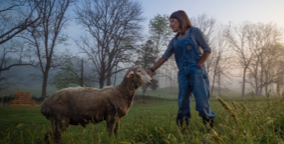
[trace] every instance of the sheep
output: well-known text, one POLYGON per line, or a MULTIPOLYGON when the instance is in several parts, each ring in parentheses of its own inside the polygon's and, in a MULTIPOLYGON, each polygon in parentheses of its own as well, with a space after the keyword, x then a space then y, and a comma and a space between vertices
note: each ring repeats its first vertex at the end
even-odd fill
MULTIPOLYGON (((69 125, 82 125, 83 127, 90 122, 94 123, 98 123, 106 119, 108 131, 110 138, 113 132, 117 135, 117 128, 120 118, 125 116, 128 112, 130 107, 132 106, 134 97, 138 88, 144 84, 150 85, 152 81, 150 76, 140 67, 136 67, 128 70, 120 84, 116 86, 109 86, 102 89, 98 89, 90 87, 73 87, 62 89, 56 92, 51 96, 44 101, 41 106, 41 112, 47 119, 51 121, 52 128, 52 132, 54 142, 57 143, 61 141, 61 132, 64 132, 69 125)), ((47 132, 45 136, 46 143, 48 143, 48 137, 51 132, 47 132)))

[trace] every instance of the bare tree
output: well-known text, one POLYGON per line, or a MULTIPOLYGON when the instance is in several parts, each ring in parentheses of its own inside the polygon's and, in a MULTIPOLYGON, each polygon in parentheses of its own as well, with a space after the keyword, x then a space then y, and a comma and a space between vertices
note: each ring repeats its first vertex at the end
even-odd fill
POLYGON ((14 75, 9 73, 8 71, 6 72, 1 72, 0 79, 0 92, 5 89, 15 86, 18 84, 20 83, 11 82, 10 79, 14 77, 14 75))
POLYGON ((211 58, 211 63, 212 65, 210 66, 212 70, 212 74, 211 89, 210 88, 211 95, 213 94, 215 86, 216 81, 218 85, 218 94, 221 95, 221 90, 220 92, 221 86, 221 81, 224 81, 221 79, 221 75, 223 79, 224 78, 228 77, 229 72, 227 71, 230 69, 232 61, 231 63, 231 61, 232 55, 230 54, 231 52, 228 46, 228 43, 224 34, 225 27, 224 25, 220 25, 220 27, 218 30, 216 37, 214 37, 214 40, 211 45, 213 45, 214 49, 213 48, 210 56, 211 58))
POLYGON ((18 66, 31 66, 36 67, 38 63, 35 60, 31 55, 30 49, 21 41, 19 40, 12 39, 10 40, 4 44, 0 45, 1 49, 0 50, 0 90, 3 89, 8 88, 11 86, 15 86, 19 84, 24 84, 10 79, 15 77, 15 74, 12 74, 8 71, 12 68, 18 66))
MULTIPOLYGON (((208 17, 208 15, 204 14, 200 15, 196 17, 193 17, 190 19, 192 23, 194 26, 199 28, 203 33, 205 39, 208 44, 211 48, 211 49, 215 49, 214 45, 213 44, 213 40, 216 27, 216 20, 212 17, 208 17)), ((213 63, 214 56, 210 56, 206 61, 206 68, 208 75, 210 75, 213 63)), ((202 51, 202 49, 199 50, 202 51)))
MULTIPOLYGON (((213 94, 215 86, 216 81, 218 85, 218 90, 219 96, 221 93, 221 81, 224 81, 225 78, 229 79, 229 74, 228 69, 230 69, 232 63, 230 57, 231 57, 230 50, 228 44, 226 40, 225 32, 225 26, 220 24, 218 28, 217 25, 216 21, 212 16, 211 18, 206 15, 207 14, 203 14, 196 17, 191 18, 191 20, 194 26, 198 27, 203 33, 205 39, 212 50, 209 58, 207 59, 206 64, 206 68, 208 75, 208 77, 211 81, 211 95, 213 94)), ((201 48, 200 51, 202 51, 201 48)))
POLYGON ((242 97, 244 97, 245 93, 245 88, 247 71, 255 54, 256 53, 253 53, 251 48, 248 42, 248 39, 247 39, 250 35, 249 30, 252 26, 250 23, 246 22, 244 22, 244 23, 238 26, 233 26, 229 25, 227 28, 225 35, 229 44, 233 51, 236 55, 237 63, 243 68, 242 79, 242 97))
POLYGON ((1 7, 0 8, 0 45, 10 40, 17 35, 25 30, 29 27, 36 25, 40 21, 41 15, 36 10, 41 2, 42 1, 30 0, 11 0, 13 1, 7 0, 2 0, 0 3, 1 7))
POLYGON ((135 49, 135 43, 136 39, 140 37, 141 23, 144 19, 141 15, 142 15, 142 8, 140 3, 136 1, 128 0, 83 0, 76 10, 76 16, 77 22, 83 26, 86 30, 91 38, 87 36, 81 36, 75 41, 78 46, 89 58, 95 66, 99 79, 100 89, 104 86, 105 81, 107 78, 107 85, 111 85, 111 76, 125 69, 120 66, 120 64, 132 62, 132 56, 135 49))
MULTIPOLYGON (((283 87, 284 85, 284 69, 283 65, 284 61, 284 45, 282 44, 275 44, 274 48, 271 52, 273 57, 270 66, 270 68, 268 68, 269 72, 265 73, 265 78, 271 79, 275 79, 273 80, 277 85, 277 94, 280 95, 280 86, 282 86, 282 96, 284 93, 283 87)), ((267 85, 265 85, 265 91, 267 94, 268 90, 267 85)))
MULTIPOLYGON (((254 63, 255 64, 251 66, 251 71, 250 75, 253 80, 252 84, 256 92, 255 93, 259 95, 262 95, 263 87, 266 94, 267 92, 268 94, 268 86, 274 84, 278 85, 277 86, 277 93, 280 94, 280 90, 279 92, 280 85, 283 85, 283 74, 284 70, 283 63, 284 60, 283 55, 284 48, 282 44, 276 43, 275 43, 270 46, 266 46, 262 51, 259 56, 255 58, 254 63), (258 69, 258 73, 254 72, 257 71, 254 69, 258 69), (259 64, 258 65, 255 63, 259 62, 259 64), (257 78, 257 80, 254 79, 257 78)), ((276 31, 280 33, 280 30, 276 31)))
MULTIPOLYGON (((277 93, 280 97, 280 93, 282 96, 284 95, 284 88, 283 90, 284 82, 284 69, 283 65, 284 61, 284 45, 282 44, 276 44, 276 49, 278 56, 277 54, 275 58, 274 56, 274 60, 276 61, 274 64, 276 69, 277 68, 278 68, 277 73, 276 81, 277 83, 277 93), (281 92, 283 93, 281 94, 280 92, 281 92), (282 86, 282 91, 281 89, 282 86)), ((267 92, 267 87, 266 89, 266 94, 267 92)))
POLYGON ((0 45, 2 51, 0 57, 0 73, 4 71, 6 71, 16 66, 37 66, 37 62, 35 60, 32 56, 31 50, 23 42, 19 40, 11 40, 5 44, 0 45), (14 59, 14 61, 11 61, 11 59, 14 59))
POLYGON ((66 41, 66 37, 60 35, 62 29, 67 23, 69 19, 66 15, 66 12, 68 8, 73 1, 71 0, 44 0, 37 6, 37 12, 41 14, 41 19, 39 26, 35 26, 27 29, 28 33, 31 36, 27 38, 25 34, 20 37, 24 39, 29 43, 29 45, 35 48, 35 54, 39 62, 39 67, 42 73, 43 82, 42 87, 42 92, 41 96, 46 98, 46 91, 48 78, 50 69, 61 65, 62 63, 58 60, 63 57, 55 54, 56 48, 57 45, 66 41))
POLYGON ((19 0, 7 1, 5 0, 0 2, 1 6, 0 7, 0 45, 1 49, 0 62, 0 81, 3 87, 5 83, 5 87, 14 86, 19 83, 9 81, 10 77, 11 78, 15 76, 8 73, 10 72, 5 73, 4 71, 9 71, 12 67, 21 66, 36 66, 34 59, 31 59, 30 50, 19 38, 16 38, 16 36, 25 30, 33 25, 36 25, 40 20, 40 15, 35 16, 37 6, 41 2, 30 0, 19 0))
POLYGON ((83 66, 84 61, 82 57, 81 63, 81 67, 80 76, 80 86, 83 87, 84 85, 84 64, 83 66))
MULTIPOLYGON (((263 78, 265 77, 265 70, 269 71, 272 69, 267 69, 268 66, 271 67, 271 63, 275 58, 276 57, 271 55, 271 50, 272 52, 275 48, 275 44, 279 43, 281 39, 282 34, 281 29, 279 29, 276 25, 271 23, 266 24, 260 23, 256 23, 258 24, 251 24, 251 26, 248 30, 249 35, 247 36, 247 40, 251 50, 254 55, 255 55, 249 67, 250 75, 253 79, 253 83, 249 83, 254 87, 255 91, 256 96, 257 95, 261 95, 261 93, 264 83, 267 84, 272 83, 267 78, 263 78)), ((277 73, 274 74, 277 75, 277 73)))

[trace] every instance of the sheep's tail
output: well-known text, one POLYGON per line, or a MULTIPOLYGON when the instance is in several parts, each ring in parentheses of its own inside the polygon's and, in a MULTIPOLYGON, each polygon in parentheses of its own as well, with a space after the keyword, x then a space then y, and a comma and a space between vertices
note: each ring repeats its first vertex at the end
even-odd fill
POLYGON ((46 116, 47 119, 49 119, 49 117, 51 114, 51 109, 48 103, 48 101, 46 97, 45 99, 42 103, 41 108, 41 113, 46 116))

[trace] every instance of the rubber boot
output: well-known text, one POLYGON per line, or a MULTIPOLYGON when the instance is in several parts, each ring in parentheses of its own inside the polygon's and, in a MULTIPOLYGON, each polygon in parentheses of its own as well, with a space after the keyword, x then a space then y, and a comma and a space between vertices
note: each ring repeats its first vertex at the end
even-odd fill
POLYGON ((204 124, 207 125, 208 122, 210 126, 210 128, 208 128, 206 125, 207 128, 207 132, 209 132, 212 127, 213 129, 213 122, 214 124, 213 118, 206 117, 202 117, 203 121, 204 124))

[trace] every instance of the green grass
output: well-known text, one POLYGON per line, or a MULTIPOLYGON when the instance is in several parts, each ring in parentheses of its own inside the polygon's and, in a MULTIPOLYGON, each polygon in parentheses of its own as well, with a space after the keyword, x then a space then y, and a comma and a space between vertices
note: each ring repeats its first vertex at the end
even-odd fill
MULTIPOLYGON (((145 95, 155 97, 162 99, 177 99, 178 95, 178 87, 168 87, 164 88, 160 88, 156 90, 147 89, 149 90, 147 90, 145 95)), ((221 95, 224 97, 237 97, 241 95, 241 93, 231 90, 227 89, 221 89, 221 95)), ((218 95, 217 90, 218 89, 215 89, 212 95, 215 96, 217 96, 218 95)), ((142 91, 140 89, 137 93, 138 95, 142 95, 142 91)))
MULTIPOLYGON (((230 98, 224 96, 224 101, 230 106, 232 111, 237 118, 237 123, 235 118, 231 117, 229 113, 216 98, 212 97, 210 101, 212 109, 218 116, 214 119, 215 125, 214 129, 208 133, 206 128, 195 110, 195 101, 193 101, 191 106, 192 118, 189 126, 186 131, 182 133, 176 125, 175 120, 178 107, 176 101, 146 101, 146 104, 133 105, 130 110, 127 116, 121 119, 119 127, 119 131, 117 137, 108 138, 105 121, 98 124, 88 124, 86 128, 79 126, 69 126, 67 132, 62 135, 63 143, 81 143, 85 144, 110 143, 153 143, 157 144, 162 143, 219 143, 237 143, 241 144, 246 143, 283 143, 284 139, 284 100, 282 97, 258 98, 251 98, 247 99, 241 98, 233 98, 234 106, 230 98)), ((44 134, 50 129, 50 123, 40 112, 40 107, 10 107, 6 105, 0 108, 0 143, 43 143, 44 134)))

